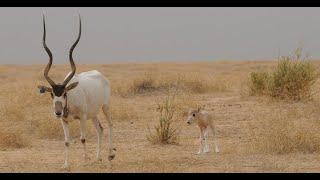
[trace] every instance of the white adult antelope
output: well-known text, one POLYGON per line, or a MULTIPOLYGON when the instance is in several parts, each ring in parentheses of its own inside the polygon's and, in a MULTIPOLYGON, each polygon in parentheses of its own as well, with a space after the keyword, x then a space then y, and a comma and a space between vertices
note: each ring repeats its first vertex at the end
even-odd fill
POLYGON ((103 128, 97 116, 101 107, 106 117, 109 129, 108 139, 109 143, 109 154, 108 158, 110 162, 115 156, 112 146, 112 124, 110 115, 109 102, 110 93, 111 93, 109 81, 99 72, 95 70, 81 73, 79 74, 75 74, 76 68, 72 55, 74 49, 80 40, 81 32, 81 18, 79 14, 79 33, 77 39, 70 49, 69 54, 69 59, 72 70, 66 77, 62 83, 56 83, 47 75, 52 65, 52 54, 46 44, 46 33, 45 18, 43 14, 43 27, 44 31, 43 36, 43 46, 49 57, 49 62, 44 71, 44 76, 50 85, 52 87, 38 86, 40 93, 48 92, 51 94, 55 116, 60 119, 63 127, 65 138, 65 160, 63 168, 69 168, 68 157, 69 159, 69 148, 70 142, 69 127, 68 123, 74 119, 80 119, 80 125, 81 135, 80 139, 83 145, 83 155, 85 159, 87 159, 86 148, 86 120, 91 118, 97 132, 98 142, 97 154, 96 155, 97 160, 101 160, 100 152, 101 150, 101 141, 103 133, 103 128))

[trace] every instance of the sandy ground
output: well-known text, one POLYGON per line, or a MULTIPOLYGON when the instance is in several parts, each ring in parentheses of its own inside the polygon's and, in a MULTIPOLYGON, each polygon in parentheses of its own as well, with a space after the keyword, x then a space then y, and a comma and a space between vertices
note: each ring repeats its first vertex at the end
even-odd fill
MULTIPOLYGON (((155 97, 146 95, 136 96, 128 98, 125 101, 136 108, 137 112, 137 116, 132 119, 118 121, 114 120, 114 145, 117 149, 115 159, 110 162, 107 159, 106 137, 104 138, 103 149, 102 153, 103 161, 99 162, 95 161, 96 146, 96 137, 94 133, 90 134, 87 140, 88 155, 91 159, 85 161, 82 157, 82 147, 78 135, 73 139, 70 150, 70 163, 71 167, 70 172, 320 172, 320 157, 318 153, 292 153, 280 155, 257 153, 250 153, 246 151, 246 147, 250 142, 251 135, 248 124, 255 121, 256 114, 258 113, 262 116, 267 116, 279 107, 277 104, 251 97, 243 98, 238 91, 233 90, 226 92, 219 92, 198 94, 196 98, 206 105, 206 109, 212 111, 216 118, 217 134, 220 153, 215 153, 213 149, 212 135, 210 134, 209 140, 211 151, 207 154, 197 155, 199 130, 195 124, 188 126, 184 118, 179 118, 177 124, 180 132, 179 137, 179 144, 175 145, 154 145, 147 141, 146 136, 148 132, 147 128, 150 123, 156 121, 152 114, 145 113, 156 108, 155 97)), ((61 169, 64 159, 64 145, 63 138, 53 139, 32 138, 32 146, 18 149, 8 149, 0 152, 0 172, 68 172, 61 169)), ((220 71, 219 73, 223 75, 238 72, 236 64, 231 65, 227 63, 229 68, 220 71)), ((213 65, 218 72, 219 66, 225 65, 224 61, 213 65)), ((252 63, 244 64, 243 67, 249 67, 252 63)), ((290 103, 283 103, 282 106, 290 106, 290 103)), ((102 120, 103 127, 106 127, 106 121, 102 120)), ((71 125, 72 126, 78 123, 76 119, 71 125)), ((48 123, 55 120, 51 118, 48 123)), ((247 73, 247 68, 242 71, 247 73)))

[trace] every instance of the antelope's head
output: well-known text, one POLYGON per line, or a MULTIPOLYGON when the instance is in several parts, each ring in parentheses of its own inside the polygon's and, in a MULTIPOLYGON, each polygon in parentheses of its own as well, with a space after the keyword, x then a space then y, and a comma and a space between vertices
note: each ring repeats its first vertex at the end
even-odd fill
POLYGON ((196 121, 198 119, 200 111, 202 110, 202 107, 198 107, 197 109, 189 109, 186 123, 189 124, 189 125, 196 121))
POLYGON ((46 42, 46 33, 45 18, 43 14, 43 27, 44 31, 43 36, 43 46, 49 57, 49 61, 44 71, 44 76, 46 80, 47 80, 51 87, 43 86, 38 86, 39 90, 40 88, 40 93, 46 93, 46 92, 50 93, 52 98, 54 110, 54 115, 59 118, 63 116, 65 112, 64 111, 67 105, 67 92, 74 88, 78 85, 78 82, 75 82, 68 85, 68 84, 75 74, 76 70, 76 68, 72 55, 74 49, 78 43, 80 39, 81 35, 81 18, 79 14, 79 32, 77 40, 74 43, 71 47, 69 53, 69 59, 71 66, 72 71, 65 79, 62 83, 56 83, 50 78, 48 74, 52 64, 53 57, 51 52, 49 48, 47 47, 46 42))

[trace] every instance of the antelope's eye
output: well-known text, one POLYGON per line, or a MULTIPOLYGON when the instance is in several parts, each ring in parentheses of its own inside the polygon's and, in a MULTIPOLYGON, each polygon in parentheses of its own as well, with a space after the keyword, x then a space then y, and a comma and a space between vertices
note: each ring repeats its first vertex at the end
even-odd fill
POLYGON ((52 99, 54 97, 52 92, 51 94, 50 92, 52 99))
POLYGON ((193 114, 193 117, 195 117, 195 114, 193 114))
POLYGON ((66 92, 63 96, 64 96, 65 99, 67 95, 66 96, 66 92))

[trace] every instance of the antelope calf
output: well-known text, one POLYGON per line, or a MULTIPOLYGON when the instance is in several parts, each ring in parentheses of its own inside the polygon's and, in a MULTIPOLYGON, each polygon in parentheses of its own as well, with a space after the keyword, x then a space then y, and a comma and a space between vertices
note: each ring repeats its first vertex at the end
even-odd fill
POLYGON ((215 129, 213 120, 213 116, 206 111, 202 110, 201 111, 201 108, 196 109, 189 109, 188 114, 187 120, 187 124, 191 124, 195 121, 200 129, 200 145, 199 149, 198 154, 205 153, 209 152, 209 146, 207 140, 208 142, 208 135, 209 129, 212 131, 213 135, 213 139, 215 147, 215 152, 218 153, 219 151, 219 149, 217 143, 215 129))
POLYGON ((74 49, 80 40, 81 32, 81 19, 79 14, 79 34, 77 39, 70 49, 69 54, 69 59, 72 70, 66 77, 62 83, 56 83, 50 78, 48 74, 52 64, 52 54, 46 44, 46 37, 45 18, 43 15, 43 26, 44 30, 43 39, 43 46, 49 57, 49 62, 44 71, 44 76, 50 85, 52 87, 38 86, 41 94, 47 92, 51 94, 54 116, 60 120, 64 131, 65 139, 65 160, 63 168, 69 168, 69 164, 68 162, 70 141, 69 128, 69 122, 74 119, 78 119, 80 123, 81 136, 80 139, 83 146, 83 155, 85 159, 87 158, 86 149, 86 123, 88 119, 91 119, 97 132, 97 136, 98 144, 96 158, 101 161, 100 153, 101 145, 101 141, 103 133, 103 128, 97 116, 101 109, 106 117, 109 129, 109 154, 108 159, 111 160, 115 157, 112 146, 112 125, 109 107, 109 101, 111 90, 109 81, 99 72, 95 70, 81 73, 75 75, 76 69, 72 54, 74 49))

